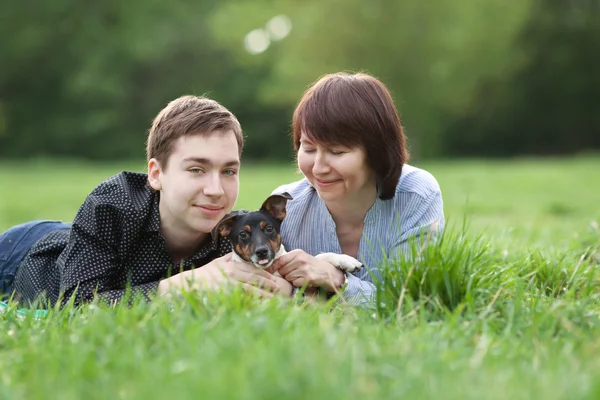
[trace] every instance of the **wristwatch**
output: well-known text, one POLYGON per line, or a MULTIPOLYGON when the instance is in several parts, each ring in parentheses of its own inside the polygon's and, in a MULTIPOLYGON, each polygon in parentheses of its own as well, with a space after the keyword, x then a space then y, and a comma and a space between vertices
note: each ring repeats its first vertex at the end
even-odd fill
POLYGON ((328 299, 332 298, 336 294, 344 292, 347 287, 349 282, 348 277, 348 273, 345 271, 340 269, 344 276, 344 280, 341 285, 338 286, 335 291, 326 293, 326 298, 328 299))
POLYGON ((296 287, 293 287, 291 294, 291 297, 294 298, 298 298, 303 299, 305 298, 305 294, 303 290, 300 294, 300 288, 296 287))

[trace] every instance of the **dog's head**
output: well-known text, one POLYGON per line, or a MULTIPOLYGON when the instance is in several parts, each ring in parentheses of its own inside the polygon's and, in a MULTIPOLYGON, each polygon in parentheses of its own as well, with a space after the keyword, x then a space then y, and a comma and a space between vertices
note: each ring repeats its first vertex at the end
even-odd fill
POLYGON ((251 212, 243 210, 232 212, 225 216, 215 227, 212 232, 214 241, 220 236, 227 237, 231 240, 234 251, 240 258, 260 268, 268 268, 273 262, 277 253, 281 247, 280 226, 286 215, 286 209, 287 201, 293 198, 286 192, 281 194, 271 195, 264 202, 260 210, 251 212))

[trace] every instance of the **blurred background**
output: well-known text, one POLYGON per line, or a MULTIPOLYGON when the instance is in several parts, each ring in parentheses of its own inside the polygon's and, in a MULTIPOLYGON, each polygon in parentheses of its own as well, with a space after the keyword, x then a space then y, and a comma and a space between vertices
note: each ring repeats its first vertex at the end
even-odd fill
POLYGON ((575 154, 600 150, 600 0, 428 0, 271 0, 191 0, 19 1, 0 0, 0 159, 49 158, 73 158, 95 160, 143 159, 145 135, 152 119, 167 102, 183 94, 205 94, 223 103, 238 116, 248 139, 244 159, 276 161, 289 160, 292 152, 289 134, 292 111, 307 86, 324 74, 339 71, 364 71, 379 77, 392 92, 408 136, 414 159, 575 154))

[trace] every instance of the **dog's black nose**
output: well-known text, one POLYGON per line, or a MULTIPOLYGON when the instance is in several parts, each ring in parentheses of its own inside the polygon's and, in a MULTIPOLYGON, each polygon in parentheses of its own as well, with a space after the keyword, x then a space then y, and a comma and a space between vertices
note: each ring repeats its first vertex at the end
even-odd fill
POLYGON ((266 258, 268 255, 268 248, 264 247, 260 247, 262 248, 258 248, 255 250, 255 254, 259 257, 262 258, 266 258))

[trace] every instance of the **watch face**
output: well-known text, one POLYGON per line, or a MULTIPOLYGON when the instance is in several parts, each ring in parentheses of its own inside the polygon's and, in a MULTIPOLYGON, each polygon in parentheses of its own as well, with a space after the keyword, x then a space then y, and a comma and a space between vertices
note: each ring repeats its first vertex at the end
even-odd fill
POLYGON ((348 273, 344 271, 342 271, 344 274, 344 281, 340 287, 340 290, 343 291, 347 287, 348 283, 348 273))
POLYGON ((326 298, 329 299, 335 295, 339 293, 343 293, 348 285, 348 274, 346 271, 342 271, 344 275, 344 280, 337 290, 332 292, 327 292, 326 294, 326 298))

